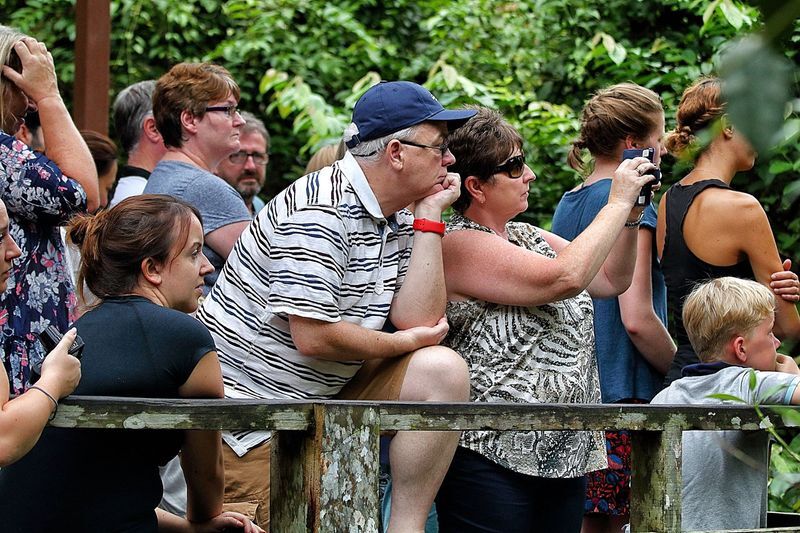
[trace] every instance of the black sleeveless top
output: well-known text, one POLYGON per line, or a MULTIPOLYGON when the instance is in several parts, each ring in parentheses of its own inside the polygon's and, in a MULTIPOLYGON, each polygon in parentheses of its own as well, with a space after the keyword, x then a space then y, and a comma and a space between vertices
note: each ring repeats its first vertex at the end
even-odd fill
POLYGON ((696 196, 708 188, 717 188, 730 189, 730 186, 721 180, 709 179, 688 185, 674 184, 665 196, 666 227, 664 247, 660 264, 663 272, 667 288, 669 323, 674 326, 674 333, 677 338, 677 352, 665 380, 666 385, 681 377, 681 370, 685 365, 700 363, 691 346, 682 321, 683 302, 696 284, 705 280, 727 276, 751 279, 755 277, 748 259, 729 266, 712 265, 701 260, 686 245, 683 232, 684 219, 696 196))

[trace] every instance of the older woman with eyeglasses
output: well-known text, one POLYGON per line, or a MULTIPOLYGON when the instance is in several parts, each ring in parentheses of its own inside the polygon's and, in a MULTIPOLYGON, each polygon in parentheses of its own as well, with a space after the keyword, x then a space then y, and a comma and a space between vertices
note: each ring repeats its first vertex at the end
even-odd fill
MULTIPOLYGON (((520 134, 496 112, 482 107, 474 118, 449 136, 449 146, 458 161, 450 170, 461 173, 462 190, 442 244, 448 297, 447 315, 451 330, 444 343, 465 357, 471 374, 471 401, 533 403, 600 403, 600 392, 594 346, 592 297, 617 295, 629 286, 634 266, 638 224, 642 210, 633 205, 643 185, 652 179, 652 164, 642 157, 623 161, 615 171, 608 202, 591 225, 571 243, 551 233, 528 224, 510 221, 528 208, 528 189, 536 176, 526 164, 520 134)), ((570 431, 553 432, 533 431, 520 432, 466 431, 437 498, 441 531, 580 531, 583 512, 584 474, 607 466, 602 433, 570 431)))
POLYGON ((221 66, 209 63, 179 63, 157 81, 153 96, 153 112, 158 130, 162 136, 167 152, 150 175, 143 193, 172 195, 195 206, 202 214, 205 243, 204 252, 215 269, 205 280, 204 295, 208 294, 236 241, 252 218, 242 198, 234 188, 213 174, 223 159, 241 149, 241 129, 246 123, 238 111, 240 89, 228 71, 221 66))

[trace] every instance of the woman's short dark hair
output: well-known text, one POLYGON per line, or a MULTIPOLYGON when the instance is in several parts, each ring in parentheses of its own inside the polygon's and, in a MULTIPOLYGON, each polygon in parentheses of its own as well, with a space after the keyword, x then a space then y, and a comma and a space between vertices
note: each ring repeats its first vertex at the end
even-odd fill
POLYGON ((461 177, 461 194, 451 207, 462 214, 469 206, 472 199, 465 187, 465 183, 467 176, 474 176, 483 182, 491 180, 495 168, 509 158, 515 150, 522 147, 523 139, 516 129, 508 123, 498 111, 483 107, 469 106, 473 109, 477 109, 477 113, 464 125, 457 129, 448 136, 448 145, 457 162, 449 167, 450 171, 459 173, 461 177))
POLYGON ((80 215, 71 221, 68 230, 69 239, 80 248, 81 256, 78 284, 78 289, 83 299, 82 289, 84 282, 99 299, 130 294, 138 283, 143 259, 150 258, 160 264, 165 264, 174 258, 173 251, 177 243, 186 243, 193 216, 202 223, 201 215, 194 206, 172 196, 145 194, 127 198, 112 208, 93 215, 80 215))
POLYGON ((207 105, 211 102, 224 99, 231 95, 238 101, 240 96, 240 89, 229 72, 224 67, 210 63, 181 63, 174 66, 165 74, 158 79, 153 96, 153 112, 157 127, 167 147, 180 148, 184 141, 181 123, 181 114, 185 109, 197 117, 204 117, 207 105))
POLYGON ((87 145, 95 164, 98 176, 102 176, 109 172, 117 157, 117 148, 115 143, 107 136, 92 130, 80 130, 80 133, 87 145))

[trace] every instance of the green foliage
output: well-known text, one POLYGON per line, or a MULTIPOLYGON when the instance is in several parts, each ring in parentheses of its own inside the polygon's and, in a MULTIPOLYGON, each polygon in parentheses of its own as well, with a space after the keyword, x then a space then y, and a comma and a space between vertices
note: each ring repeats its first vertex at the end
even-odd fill
MULTIPOLYGON (((577 132, 580 109, 590 93, 609 84, 630 80, 659 91, 670 116, 684 87, 700 75, 713 72, 724 47, 744 32, 761 28, 763 18, 756 7, 737 0, 581 0, 530 0, 522 3, 509 0, 397 0, 389 2, 346 0, 335 3, 317 0, 112 0, 112 96, 132 81, 158 77, 174 63, 185 60, 212 60, 227 66, 242 87, 242 108, 264 115, 273 136, 268 196, 273 194, 299 175, 313 150, 336 141, 357 97, 377 79, 410 79, 426 85, 445 105, 478 104, 499 108, 524 134, 526 152, 538 179, 530 196, 530 210, 521 217, 547 228, 559 196, 581 179, 565 162, 570 143, 577 132)), ((737 186, 757 196, 766 207, 783 254, 800 259, 800 219, 794 215, 800 196, 798 133, 800 129, 799 103, 782 115, 789 120, 775 137, 782 140, 773 152, 763 155, 756 169, 736 181, 737 186)), ((73 79, 74 0, 0 0, 10 23, 46 41, 53 51, 67 101, 73 79)), ((800 27, 782 2, 760 0, 766 13, 784 26, 768 31, 781 36, 780 47, 793 66, 791 96, 798 97, 796 62, 800 27)), ((681 177, 668 157, 663 166, 666 186, 681 177)), ((755 99, 763 100, 763 84, 745 84, 755 99)))

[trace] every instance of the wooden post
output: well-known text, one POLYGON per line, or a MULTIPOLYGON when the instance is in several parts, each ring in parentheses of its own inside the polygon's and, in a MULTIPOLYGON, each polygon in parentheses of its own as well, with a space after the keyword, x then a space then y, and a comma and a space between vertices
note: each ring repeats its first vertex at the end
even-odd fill
POLYGON ((76 7, 75 83, 73 117, 79 129, 90 129, 104 134, 108 134, 110 74, 109 70, 110 50, 110 0, 77 0, 76 7))
POLYGON ((307 516, 309 497, 311 492, 308 482, 311 476, 306 475, 305 467, 309 463, 306 458, 310 451, 307 446, 314 444, 314 437, 300 432, 275 431, 271 440, 270 489, 270 530, 292 533, 306 533, 307 516))
POLYGON ((681 532, 681 501, 682 479, 681 469, 682 453, 681 427, 668 426, 662 431, 632 431, 632 457, 633 469, 631 485, 631 529, 632 533, 651 532, 681 532))
POLYGON ((304 434, 293 432, 279 432, 272 442, 271 495, 271 512, 270 527, 272 531, 325 533, 330 532, 375 533, 380 532, 378 491, 380 418, 377 408, 368 407, 340 405, 315 405, 313 432, 304 434))
POLYGON ((328 405, 320 408, 318 429, 321 433, 319 463, 320 467, 319 518, 319 528, 312 531, 327 532, 376 533, 380 532, 378 491, 379 469, 379 447, 380 419, 378 409, 370 407, 352 407, 344 405, 328 405))

